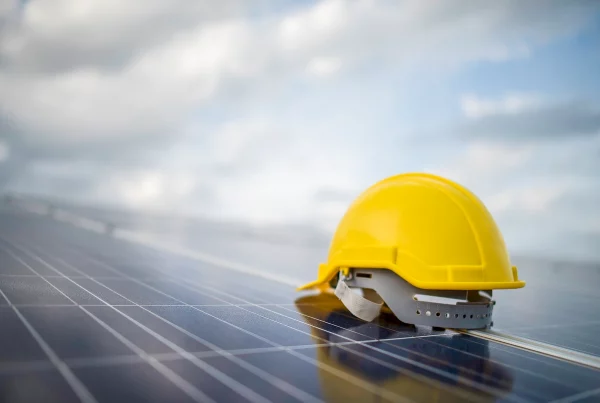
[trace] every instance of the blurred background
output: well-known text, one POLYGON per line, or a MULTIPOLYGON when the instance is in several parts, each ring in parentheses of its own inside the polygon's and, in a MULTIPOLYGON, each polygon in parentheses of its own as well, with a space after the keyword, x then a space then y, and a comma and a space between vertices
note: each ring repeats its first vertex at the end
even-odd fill
POLYGON ((594 1, 410 2, 406 1, 178 0, 0 0, 0 193, 47 200, 70 211, 245 263, 311 281, 326 252, 331 234, 351 201, 370 184, 387 176, 408 171, 422 171, 444 175, 467 186, 486 203, 503 232, 512 255, 525 259, 576 262, 598 269, 600 255, 600 3, 594 1))

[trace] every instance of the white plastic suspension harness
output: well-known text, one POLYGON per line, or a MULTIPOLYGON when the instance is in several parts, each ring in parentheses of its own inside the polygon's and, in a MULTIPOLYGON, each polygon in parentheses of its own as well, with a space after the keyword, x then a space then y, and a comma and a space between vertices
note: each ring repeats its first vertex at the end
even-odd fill
POLYGON ((381 269, 351 269, 340 271, 338 282, 335 290, 335 294, 353 315, 363 320, 370 322, 379 316, 384 302, 401 322, 407 323, 446 328, 463 329, 487 329, 493 325, 492 318, 493 307, 495 303, 492 299, 492 290, 475 291, 427 290, 415 287, 399 276, 389 270, 381 269), (350 288, 362 288, 364 296, 359 295, 350 288), (444 302, 433 302, 430 297, 440 299, 444 302), (448 304, 446 300, 456 301, 448 304))

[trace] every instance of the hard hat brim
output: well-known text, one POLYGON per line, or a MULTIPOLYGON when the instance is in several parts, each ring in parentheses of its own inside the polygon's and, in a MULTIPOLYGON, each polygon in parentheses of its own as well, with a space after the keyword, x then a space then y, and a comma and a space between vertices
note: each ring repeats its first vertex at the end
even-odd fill
POLYGON ((297 291, 316 289, 325 290, 330 288, 329 281, 337 274, 341 267, 345 267, 369 269, 387 269, 393 272, 415 287, 422 289, 453 290, 471 290, 494 289, 514 289, 523 288, 526 283, 518 279, 517 275, 517 268, 513 266, 512 271, 516 278, 515 280, 502 282, 492 281, 436 281, 421 281, 410 276, 394 264, 389 262, 371 262, 367 264, 363 261, 359 262, 343 262, 330 266, 325 264, 321 265, 318 277, 316 280, 303 285, 297 288, 297 291))

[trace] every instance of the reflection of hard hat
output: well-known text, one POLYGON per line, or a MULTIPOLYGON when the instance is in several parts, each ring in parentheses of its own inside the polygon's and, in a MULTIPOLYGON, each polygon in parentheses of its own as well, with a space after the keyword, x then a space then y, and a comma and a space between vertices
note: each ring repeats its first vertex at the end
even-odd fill
MULTIPOLYGON (((316 343, 329 342, 333 344, 316 348, 315 357, 322 364, 318 366, 322 394, 326 401, 379 401, 376 392, 356 387, 349 390, 348 382, 336 375, 341 373, 356 377, 408 401, 439 402, 455 402, 472 401, 493 402, 509 393, 513 387, 513 375, 508 368, 489 360, 489 348, 486 340, 481 340, 476 343, 467 340, 461 335, 445 338, 445 344, 439 344, 434 340, 416 337, 398 345, 387 344, 385 339, 364 344, 360 343, 347 344, 348 339, 337 337, 352 332, 369 335, 375 324, 355 321, 352 327, 353 320, 342 315, 346 312, 340 301, 328 293, 303 297, 296 300, 296 306, 309 326, 316 343), (392 365, 382 365, 381 355, 371 350, 369 345, 405 357, 408 361, 394 360, 392 365), (418 364, 423 364, 461 378, 468 383, 457 383, 456 379, 442 378, 418 364)), ((403 331, 398 331, 397 337, 407 336, 403 331)), ((388 333, 388 337, 395 338, 394 333, 388 333)))
POLYGON ((314 288, 326 290, 337 281, 336 294, 354 314, 367 320, 373 319, 372 311, 381 304, 370 305, 348 289, 346 286, 374 290, 401 321, 443 327, 468 328, 483 328, 491 325, 492 302, 491 289, 521 288, 526 284, 518 279, 517 268, 511 265, 503 238, 493 218, 481 201, 467 189, 449 180, 429 174, 402 174, 385 179, 373 185, 359 196, 350 207, 340 222, 331 244, 327 262, 320 265, 317 280, 303 286, 299 290, 314 288), (458 300, 458 305, 432 301, 426 295, 458 300))

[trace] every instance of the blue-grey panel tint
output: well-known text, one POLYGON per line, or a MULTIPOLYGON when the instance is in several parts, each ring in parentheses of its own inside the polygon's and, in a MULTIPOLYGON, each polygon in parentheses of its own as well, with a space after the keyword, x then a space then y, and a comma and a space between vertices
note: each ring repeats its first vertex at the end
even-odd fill
POLYGON ((72 304, 72 302, 44 280, 43 278, 37 277, 0 277, 0 288, 4 293, 10 302, 14 304, 41 305, 65 305, 72 304))
POLYGON ((134 305, 134 303, 123 297, 119 295, 113 291, 104 286, 103 284, 98 282, 98 280, 87 278, 74 278, 73 280, 80 285, 86 290, 93 295, 97 297, 102 300, 108 304, 113 305, 134 305))
POLYGON ((282 385, 283 379, 279 376, 273 376, 267 373, 261 372, 257 366, 251 371, 224 357, 208 357, 203 360, 223 373, 228 374, 246 386, 252 389, 262 396, 274 402, 292 402, 311 398, 311 395, 305 392, 301 393, 293 389, 291 384, 286 385, 282 385), (278 384, 280 387, 273 386, 278 384))
POLYGON ((55 370, 49 371, 39 371, 30 373, 8 374, 0 374, 0 402, 13 403, 29 403, 33 402, 56 403, 75 403, 80 401, 62 376, 55 370))
POLYGON ((49 345, 62 358, 100 357, 110 355, 116 355, 131 354, 131 350, 85 313, 79 307, 71 307, 37 308, 22 308, 21 312, 49 345))
POLYGON ((62 278, 51 277, 45 279, 61 291, 76 303, 79 304, 103 304, 101 301, 83 288, 78 285, 77 280, 80 279, 62 278))
POLYGON ((563 382, 549 378, 532 371, 510 366, 490 353, 489 344, 483 340, 481 344, 473 343, 464 336, 452 336, 454 337, 412 339, 391 341, 376 347, 395 355, 399 355, 405 359, 450 373, 456 372, 461 374, 464 378, 478 382, 487 387, 502 390, 512 389, 513 393, 532 399, 550 399, 558 394, 572 393, 576 389, 563 382), (514 383, 515 378, 520 382, 514 383))
POLYGON ((106 306, 102 307, 87 307, 86 309, 137 346, 147 353, 151 354, 168 353, 174 352, 173 350, 160 341, 153 335, 136 324, 133 318, 130 319, 117 311, 111 307, 106 306))
POLYGON ((269 347, 269 344, 245 333, 243 333, 228 325, 216 319, 197 311, 190 307, 150 307, 149 309, 164 318, 176 324, 194 334, 222 349, 241 349, 265 347, 269 347))
MULTIPOLYGON (((330 355, 330 349, 326 347, 297 350, 296 354, 301 355, 305 360, 286 352, 276 352, 247 355, 241 357, 246 361, 276 376, 321 399, 328 401, 381 401, 385 398, 400 401, 402 397, 424 402, 431 401, 440 395, 440 391, 428 384, 422 381, 401 375, 380 364, 354 356, 357 364, 354 368, 347 366, 336 357, 330 355)), ((453 397, 453 393, 449 391, 443 391, 447 399, 453 397)))
POLYGON ((83 275, 80 272, 68 265, 64 264, 55 258, 54 254, 46 251, 42 252, 34 248, 29 247, 29 245, 21 245, 23 248, 27 247, 30 253, 33 253, 33 256, 30 254, 25 255, 32 260, 35 264, 34 268, 35 268, 37 272, 37 268, 42 266, 50 269, 53 275, 59 275, 69 277, 78 277, 83 275))
POLYGON ((514 368, 517 375, 522 374, 534 374, 539 378, 566 386, 571 389, 586 389, 596 387, 600 381, 600 372, 586 367, 573 364, 551 358, 546 356, 496 343, 487 343, 487 341, 470 336, 465 335, 461 335, 459 339, 447 340, 449 339, 441 339, 429 340, 430 342, 455 348, 458 340, 463 346, 470 346, 468 351, 472 354, 480 349, 482 345, 487 345, 491 360, 501 363, 510 368, 514 368))
POLYGON ((334 342, 361 341, 370 340, 371 338, 359 333, 349 332, 341 335, 328 329, 328 325, 322 322, 292 312, 281 314, 276 311, 269 306, 265 307, 257 306, 245 306, 244 309, 254 314, 280 324, 280 326, 287 326, 292 329, 308 334, 320 339, 320 342, 329 341, 334 342))
POLYGON ((26 275, 33 273, 28 269, 20 262, 16 260, 13 256, 6 252, 6 250, 0 244, 0 274, 7 275, 14 275, 24 274, 26 275))
MULTIPOLYGON (((368 345, 350 345, 344 347, 344 356, 354 358, 353 354, 365 354, 374 359, 382 361, 408 373, 424 377, 432 381, 456 388, 464 389, 476 394, 490 395, 500 397, 510 392, 516 393, 529 399, 546 399, 549 398, 530 386, 540 386, 538 380, 526 374, 521 374, 520 381, 529 382, 526 387, 515 389, 514 380, 515 375, 512 369, 498 363, 492 362, 486 358, 473 356, 465 356, 456 351, 448 349, 427 349, 432 345, 422 339, 403 340, 403 348, 397 348, 399 341, 387 343, 372 343, 368 345), (429 354, 420 354, 418 350, 425 351, 431 350, 429 354)), ((546 386, 551 387, 556 386, 555 391, 569 391, 567 387, 541 382, 546 386)))
MULTIPOLYGON (((187 360, 166 361, 165 365, 202 391, 214 400, 218 402, 248 402, 243 392, 238 393, 228 386, 220 382, 197 366, 187 360)), ((248 375, 239 370, 234 374, 228 371, 232 366, 223 368, 226 374, 237 380, 244 380, 240 377, 248 375)))
POLYGON ((585 325, 567 325, 557 328, 549 328, 543 333, 538 329, 517 329, 509 332, 523 337, 541 341, 547 343, 563 346, 567 345, 572 349, 594 355, 600 356, 600 342, 598 335, 600 332, 600 323, 595 322, 585 325))
POLYGON ((146 283, 170 296, 190 305, 221 305, 228 303, 217 296, 211 295, 200 289, 196 291, 189 289, 170 281, 144 281, 146 283))
POLYGON ((143 324, 150 329, 164 337, 186 351, 193 352, 206 351, 211 349, 184 332, 181 331, 166 321, 145 310, 146 308, 132 306, 130 307, 118 307, 119 310, 143 324))
POLYGON ((280 298, 270 297, 267 293, 258 291, 247 286, 237 278, 230 279, 207 281, 200 282, 208 288, 201 288, 217 296, 226 298, 229 297, 232 303, 239 304, 270 304, 278 302, 289 302, 291 301, 280 298), (235 290, 235 295, 231 294, 231 290, 235 290))
MULTIPOLYGON (((94 277, 107 277, 114 276, 115 273, 101 266, 86 258, 64 250, 64 248, 58 248, 47 252, 52 256, 57 257, 61 259, 69 265, 77 269, 78 275, 94 277)), ((54 260, 61 271, 62 271, 68 267, 67 265, 63 264, 56 260, 54 260)))
POLYGON ((164 305, 178 304, 178 302, 173 299, 131 280, 101 279, 99 281, 110 289, 122 295, 125 295, 129 299, 138 304, 143 305, 149 304, 164 305))
MULTIPOLYGON (((110 304, 123 305, 116 308, 176 345, 183 348, 271 401, 291 401, 292 397, 273 385, 283 380, 310 395, 326 401, 382 401, 406 398, 421 402, 503 401, 548 401, 569 397, 595 401, 600 378, 598 371, 469 336, 400 323, 394 316, 385 313, 370 324, 353 317, 334 295, 311 296, 275 282, 122 241, 38 217, 5 214, 0 217, 0 234, 13 229, 52 265, 65 274, 69 264, 92 276, 100 275, 105 287, 77 274, 76 282, 110 304), (270 374, 263 378, 213 351, 205 344, 232 351, 238 358, 270 374), (118 278, 120 273, 141 279, 164 293, 154 291, 133 281, 118 278), (100 259, 115 269, 107 270, 72 250, 100 259), (191 307, 177 306, 178 300, 197 305, 216 319, 191 307), (272 345, 293 346, 291 351, 281 351, 272 345), (166 306, 137 307, 135 303, 166 306), (324 347, 314 347, 325 342, 334 343, 324 347), (287 303, 280 306, 269 304, 280 301, 287 303)), ((76 373, 100 401, 175 400, 186 397, 163 376, 145 364, 131 364, 141 359, 77 307, 56 308, 21 308, 25 316, 59 356, 76 367, 76 373)), ((569 298, 557 298, 546 278, 529 282, 525 289, 498 292, 496 327, 596 353, 597 309, 582 316, 580 306, 595 307, 599 298, 580 284, 564 282, 569 298)), ((238 395, 109 307, 89 307, 90 311, 143 350, 151 354, 216 401, 237 401, 238 395)), ((229 260, 247 262, 285 276, 297 262, 305 261, 301 275, 312 278, 316 273, 318 260, 303 254, 302 249, 266 247, 238 240, 230 242, 221 234, 219 240, 193 243, 199 250, 210 244, 224 246, 229 260), (294 265, 277 266, 275 256, 294 265)), ((48 362, 14 315, 0 323, 11 327, 0 350, 0 372, 13 374, 42 369, 48 362)), ((94 298, 51 271, 51 281, 80 303, 94 303, 94 298)), ((24 280, 14 297, 32 299, 24 280)), ((538 278, 528 265, 520 266, 522 277, 538 278)), ((43 271, 45 265, 18 252, 30 265, 43 271)), ((552 271, 547 277, 561 275, 552 271)))
POLYGON ((74 370, 77 377, 81 380, 100 403, 126 402, 130 403, 155 402, 159 403, 170 402, 194 402, 191 398, 186 395, 163 375, 147 364, 128 364, 119 366, 96 368, 78 368, 74 370))
MULTIPOLYGON (((199 281, 202 286, 192 282, 193 280, 186 281, 180 278, 176 278, 172 280, 181 287, 185 288, 191 292, 199 292, 207 295, 215 299, 217 299, 219 304, 244 304, 250 301, 239 300, 241 299, 235 295, 219 292, 219 290, 213 286, 208 286, 205 278, 199 281)), ((223 290, 228 290, 227 286, 222 285, 223 290)))
POLYGON ((12 245, 7 243, 0 239, 0 251, 4 252, 5 254, 9 255, 8 250, 13 253, 10 256, 15 255, 22 261, 18 261, 15 259, 24 271, 20 274, 34 274, 27 266, 33 269, 40 275, 57 275, 58 273, 50 268, 17 249, 12 245))
POLYGON ((250 313, 238 307, 231 306, 225 307, 201 307, 202 310, 208 313, 264 338, 274 343, 285 346, 289 346, 310 344, 316 340, 309 334, 302 333, 289 328, 280 324, 250 313))
POLYGON ((576 401, 579 403, 596 403, 600 401, 600 388, 596 388, 596 389, 588 391, 589 392, 585 394, 585 397, 578 397, 576 401))
POLYGON ((42 360, 48 359, 46 355, 41 349, 30 333, 13 310, 14 309, 5 306, 0 309, 0 363, 42 360))

